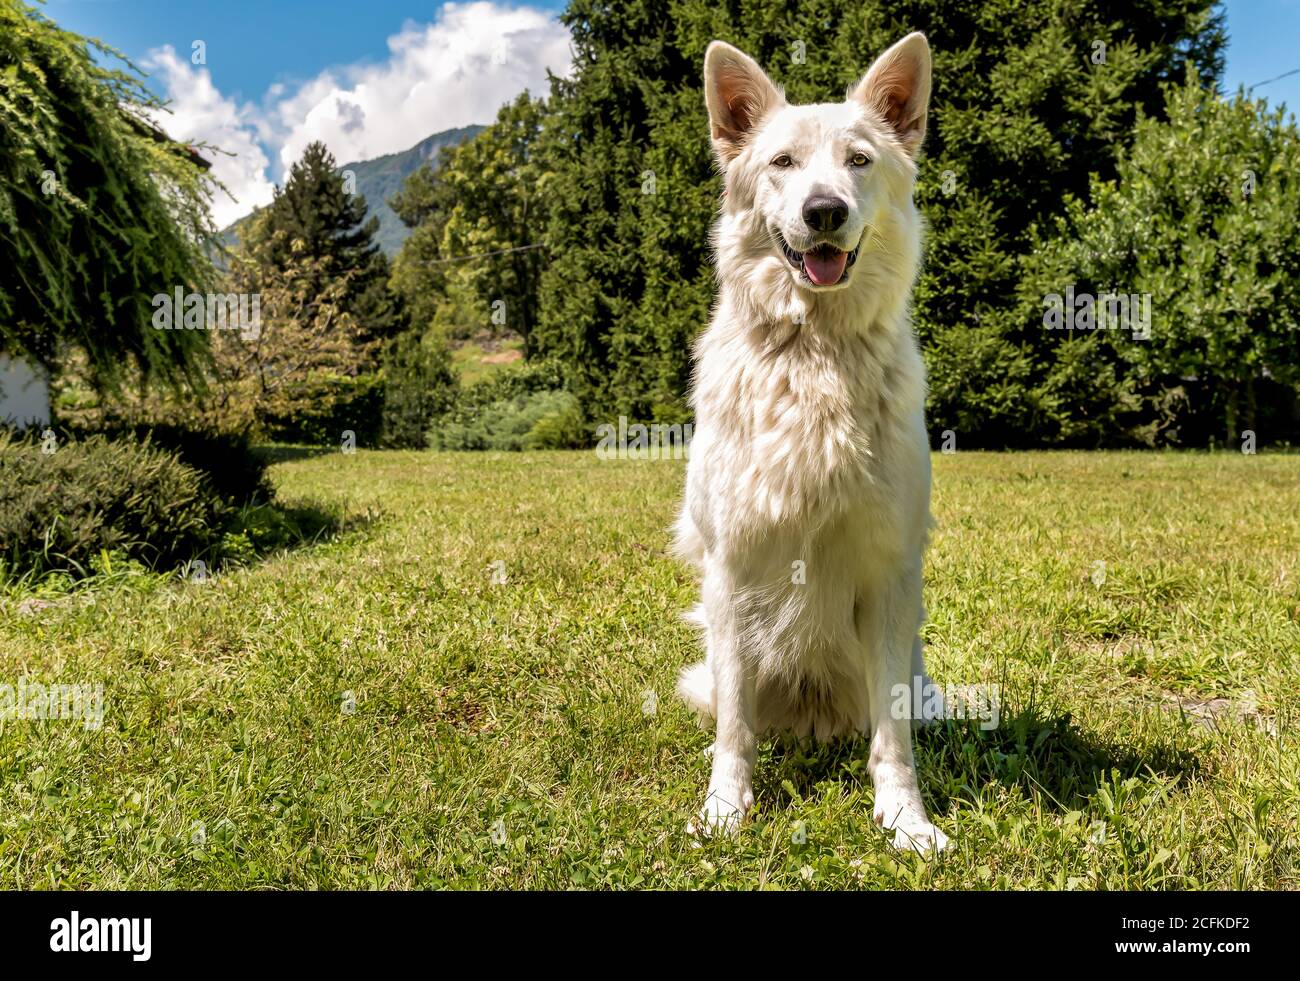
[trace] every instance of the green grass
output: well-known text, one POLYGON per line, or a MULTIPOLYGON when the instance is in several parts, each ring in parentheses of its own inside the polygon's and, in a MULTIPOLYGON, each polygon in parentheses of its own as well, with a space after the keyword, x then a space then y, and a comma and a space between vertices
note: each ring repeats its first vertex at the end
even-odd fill
POLYGON ((501 355, 506 352, 519 352, 522 357, 523 339, 517 335, 510 335, 494 341, 489 335, 451 343, 450 348, 453 368, 462 386, 467 386, 486 380, 513 362, 486 360, 501 355))
POLYGON ((954 721, 920 735, 917 754, 927 803, 954 845, 934 862, 894 853, 874 823, 862 741, 820 747, 768 741, 759 754, 754 818, 738 839, 693 844, 683 830, 705 791, 709 737, 671 694, 676 670, 699 655, 691 629, 677 617, 695 595, 690 572, 664 553, 683 474, 681 463, 600 462, 590 453, 449 455, 357 452, 280 462, 273 472, 282 496, 336 502, 355 522, 341 537, 197 584, 144 575, 106 575, 34 612, 19 613, 26 592, 0 595, 0 682, 104 682, 108 711, 101 731, 66 720, 0 722, 0 886, 38 888, 280 887, 1293 888, 1300 886, 1297 692, 1300 652, 1300 456, 967 453, 935 456, 935 533, 926 574, 928 663, 940 684, 1000 684, 1001 726, 990 731, 954 721), (493 562, 504 562, 507 582, 493 584, 493 562))

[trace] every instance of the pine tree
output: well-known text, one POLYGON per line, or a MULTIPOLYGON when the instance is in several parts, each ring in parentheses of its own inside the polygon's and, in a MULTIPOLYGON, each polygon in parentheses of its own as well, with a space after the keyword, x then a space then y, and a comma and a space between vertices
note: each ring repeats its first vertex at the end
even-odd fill
POLYGON ((277 232, 284 232, 283 240, 271 250, 274 259, 287 259, 290 251, 298 251, 292 243, 301 242, 301 257, 322 262, 328 275, 364 268, 378 249, 373 239, 379 223, 377 218, 366 219, 368 205, 363 195, 348 193, 343 175, 339 174, 336 160, 323 143, 313 142, 307 146, 301 159, 292 165, 284 186, 276 190, 274 200, 268 208, 265 230, 269 238, 275 238, 277 232))
MULTIPOLYGON (((672 125, 654 114, 665 109, 664 97, 689 85, 697 68, 678 48, 668 4, 646 0, 614 4, 590 0, 572 0, 561 18, 571 32, 575 56, 573 75, 552 80, 551 117, 547 122, 549 163, 555 170, 547 235, 547 269, 543 276, 540 323, 533 336, 536 355, 560 360, 589 420, 648 413, 656 377, 672 377, 668 398, 680 409, 684 388, 686 351, 663 351, 654 334, 691 336, 704 323, 700 313, 707 307, 707 263, 697 264, 700 272, 675 311, 643 307, 649 276, 684 268, 707 247, 707 210, 689 209, 683 231, 701 233, 694 241, 681 241, 682 252, 646 246, 645 225, 662 187, 700 199, 701 193, 686 188, 712 187, 705 156, 687 181, 671 184, 668 170, 655 171, 647 155, 655 144, 656 124, 672 125)), ((701 146, 707 146, 707 128, 699 130, 701 146)))
POLYGON ((266 210, 265 219, 256 226, 261 239, 256 243, 276 268, 306 261, 319 271, 322 291, 331 281, 347 277, 350 291, 343 308, 354 317, 365 341, 380 341, 392 338, 406 328, 406 315, 400 299, 389 288, 390 268, 387 258, 379 249, 374 237, 379 227, 378 217, 367 218, 368 206, 365 196, 351 192, 333 156, 323 144, 315 141, 307 146, 302 158, 292 165, 286 181, 266 210))

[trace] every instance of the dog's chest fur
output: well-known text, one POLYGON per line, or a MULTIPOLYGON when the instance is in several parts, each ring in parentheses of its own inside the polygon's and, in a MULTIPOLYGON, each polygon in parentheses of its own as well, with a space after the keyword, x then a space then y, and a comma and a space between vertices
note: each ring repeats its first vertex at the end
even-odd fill
POLYGON ((749 541, 796 531, 803 538, 854 513, 877 512, 878 521, 860 521, 859 535, 870 534, 872 525, 893 526, 892 516, 878 511, 890 507, 893 461, 888 454, 900 393, 892 389, 902 378, 891 368, 897 354, 894 336, 884 331, 826 331, 809 324, 776 324, 764 332, 748 331, 702 340, 695 396, 698 424, 704 431, 708 493, 729 498, 714 503, 728 511, 727 528, 749 541))
POLYGON ((698 343, 695 399, 698 426, 691 456, 685 512, 678 528, 680 550, 697 561, 706 574, 725 570, 740 646, 758 665, 760 728, 832 735, 866 728, 865 667, 859 615, 861 603, 906 554, 918 553, 928 510, 928 468, 921 417, 923 388, 919 354, 910 331, 883 325, 874 330, 847 329, 844 324, 779 324, 759 330, 740 328, 722 312, 698 343))

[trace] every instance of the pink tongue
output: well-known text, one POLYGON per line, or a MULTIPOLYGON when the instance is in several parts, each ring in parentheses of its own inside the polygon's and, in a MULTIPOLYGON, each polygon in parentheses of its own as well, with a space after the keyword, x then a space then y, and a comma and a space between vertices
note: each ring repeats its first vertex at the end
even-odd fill
POLYGON ((843 274, 847 258, 847 252, 836 250, 827 252, 808 252, 804 254, 803 263, 804 269, 811 281, 818 285, 832 285, 839 282, 843 274))

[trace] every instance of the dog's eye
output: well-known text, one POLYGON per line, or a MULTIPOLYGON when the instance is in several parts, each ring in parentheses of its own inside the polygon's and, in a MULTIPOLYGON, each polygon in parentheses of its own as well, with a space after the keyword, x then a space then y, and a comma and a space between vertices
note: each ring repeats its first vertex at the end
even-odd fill
POLYGON ((853 167, 866 167, 870 162, 869 158, 862 151, 854 154, 850 161, 853 167))
POLYGON ((787 168, 793 166, 793 161, 789 154, 783 153, 778 155, 771 161, 771 165, 780 168, 787 168))

